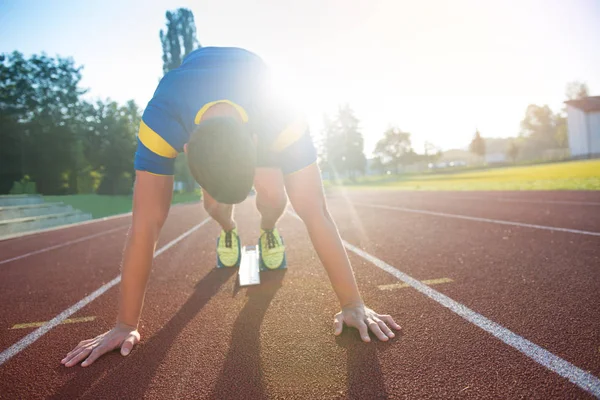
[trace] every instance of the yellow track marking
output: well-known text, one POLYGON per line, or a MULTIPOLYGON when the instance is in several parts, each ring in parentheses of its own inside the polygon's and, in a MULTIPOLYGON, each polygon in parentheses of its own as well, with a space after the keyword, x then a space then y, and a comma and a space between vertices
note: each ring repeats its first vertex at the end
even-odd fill
MULTIPOLYGON (((393 290, 395 289, 411 287, 410 285, 403 283, 399 283, 384 285, 380 285, 377 287, 381 290, 393 290)), ((434 285, 453 282, 453 280, 449 278, 438 278, 440 279, 423 280, 422 283, 428 285, 434 285)))
MULTIPOLYGON (((88 317, 83 317, 67 319, 66 319, 60 323, 63 324, 69 324, 74 323, 89 322, 94 321, 96 317, 94 316, 90 316, 88 317)), ((46 323, 46 321, 42 321, 44 322, 23 323, 14 325, 11 329, 23 329, 40 327, 46 323)))

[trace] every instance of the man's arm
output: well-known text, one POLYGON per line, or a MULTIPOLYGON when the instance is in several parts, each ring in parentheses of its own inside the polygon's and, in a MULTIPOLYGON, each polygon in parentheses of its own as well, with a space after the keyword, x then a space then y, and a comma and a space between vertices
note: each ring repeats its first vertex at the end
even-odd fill
POLYGON ((286 190, 292 205, 299 216, 305 224, 314 247, 328 275, 334 290, 339 300, 342 311, 336 315, 334 322, 335 335, 341 334, 343 323, 358 329, 363 340, 370 341, 368 333, 369 328, 382 341, 395 336, 387 325, 391 326, 395 329, 401 329, 389 315, 380 315, 365 306, 360 295, 351 266, 335 224, 327 209, 319 169, 316 163, 301 170, 285 176, 286 190))
POLYGON ((145 290, 151 267, 155 248, 161 230, 167 217, 172 199, 173 183, 173 176, 156 175, 143 171, 136 171, 136 180, 133 199, 133 220, 124 253, 119 310, 117 321, 124 324, 137 327, 143 304, 145 290))
POLYGON ((73 366, 85 359, 81 366, 88 366, 104 354, 120 347, 122 355, 127 355, 140 338, 137 327, 143 304, 146 286, 150 272, 155 248, 160 232, 168 214, 172 197, 173 177, 156 175, 143 171, 136 171, 136 179, 133 200, 133 218, 125 248, 121 277, 119 309, 116 326, 111 330, 91 339, 80 342, 61 362, 68 367, 73 366))

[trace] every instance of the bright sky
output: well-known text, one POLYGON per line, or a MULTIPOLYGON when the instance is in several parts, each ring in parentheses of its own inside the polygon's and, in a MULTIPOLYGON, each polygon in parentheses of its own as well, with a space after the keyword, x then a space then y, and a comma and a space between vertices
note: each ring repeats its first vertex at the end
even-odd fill
POLYGON ((122 102, 133 98, 142 108, 148 102, 162 74, 161 48, 158 31, 165 27, 165 11, 183 7, 191 8, 195 16, 200 44, 207 46, 238 46, 254 51, 269 63, 278 80, 305 110, 317 135, 320 131, 323 112, 334 113, 338 104, 348 102, 360 119, 367 155, 391 123, 412 134, 416 150, 421 153, 424 140, 428 140, 445 149, 467 146, 477 127, 487 137, 516 136, 528 103, 549 104, 555 111, 561 108, 567 82, 577 80, 587 82, 592 94, 600 94, 600 3, 596 0, 520 0, 502 1, 462 0, 305 0, 301 1, 283 0, 128 1, 2 0, 0 4, 0 53, 18 50, 28 55, 44 51, 49 55, 72 56, 77 64, 84 65, 82 86, 89 88, 91 97, 109 98, 122 102))

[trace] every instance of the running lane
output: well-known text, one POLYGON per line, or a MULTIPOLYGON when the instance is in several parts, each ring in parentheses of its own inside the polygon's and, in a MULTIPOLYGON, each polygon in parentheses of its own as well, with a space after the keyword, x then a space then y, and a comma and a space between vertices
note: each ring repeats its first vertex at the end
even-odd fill
MULTIPOLYGON (((585 370, 600 376, 600 360, 597 355, 600 341, 600 298, 596 295, 600 290, 600 237, 459 219, 358 206, 350 207, 346 199, 337 199, 330 204, 343 235, 349 241, 419 280, 450 278, 454 282, 438 285, 435 289, 585 370)), ((380 203, 393 203, 396 195, 382 193, 379 199, 380 203)), ((396 279, 390 276, 385 281, 373 281, 373 288, 394 283, 396 279)), ((399 288, 388 291, 399 295, 416 292, 409 288, 399 288)), ((550 221, 549 226, 560 226, 550 221)), ((380 289, 380 293, 389 293, 384 289, 380 289)))
MULTIPOLYGON (((404 328, 403 334, 388 343, 361 343, 356 331, 347 328, 338 339, 332 335, 332 318, 338 307, 326 275, 313 250, 302 223, 289 215, 278 224, 288 247, 289 270, 261 274, 262 285, 246 289, 238 288, 234 269, 216 270, 214 246, 218 229, 214 223, 207 224, 156 258, 140 327, 142 342, 128 358, 113 353, 88 368, 66 368, 58 362, 77 342, 110 328, 114 320, 118 290, 112 289, 78 312, 75 316, 97 315, 93 322, 58 326, 0 368, 0 392, 11 398, 214 398, 442 398, 457 397, 480 398, 589 398, 587 393, 433 301, 411 289, 380 291, 377 285, 397 282, 391 276, 355 255, 350 255, 365 302, 379 311, 392 314, 404 328)), ((415 220, 402 222, 395 213, 372 210, 353 212, 342 204, 331 203, 342 234, 350 242, 363 245, 383 258, 391 248, 410 248, 419 244, 417 239, 432 232, 415 220), (393 226, 398 232, 411 221, 412 235, 394 234, 393 226), (366 223, 377 220, 379 229, 366 223)), ((235 213, 244 244, 255 244, 258 234, 258 216, 250 200, 235 213)), ((406 254, 400 253, 389 263, 409 265, 406 254)), ((203 217, 203 210, 185 217, 199 222, 203 217)), ((95 265, 81 267, 80 275, 85 276, 95 265)), ((421 279, 430 278, 423 268, 421 279)), ((176 226, 178 235, 185 230, 176 226)))

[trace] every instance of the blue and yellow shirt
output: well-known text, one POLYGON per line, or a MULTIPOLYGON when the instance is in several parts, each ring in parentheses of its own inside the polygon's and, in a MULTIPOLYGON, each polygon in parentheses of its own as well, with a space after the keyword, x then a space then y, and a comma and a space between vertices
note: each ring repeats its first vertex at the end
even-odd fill
POLYGON ((280 168, 285 175, 300 170, 316 161, 316 151, 305 123, 296 117, 291 109, 285 106, 271 95, 268 89, 267 69, 264 63, 257 55, 239 48, 204 47, 194 51, 187 56, 180 67, 168 73, 163 77, 143 114, 138 137, 138 146, 135 156, 134 169, 164 175, 173 175, 176 156, 181 152, 202 116, 213 105, 224 101, 237 109, 242 120, 258 138, 257 152, 258 166, 280 168))

